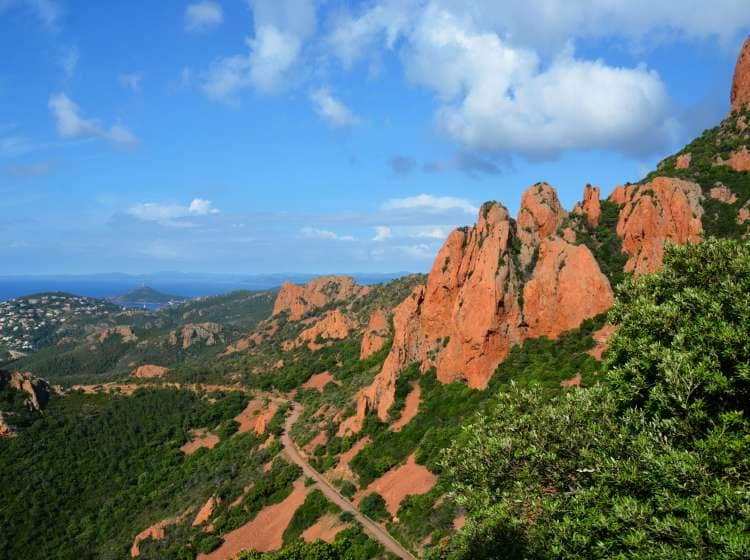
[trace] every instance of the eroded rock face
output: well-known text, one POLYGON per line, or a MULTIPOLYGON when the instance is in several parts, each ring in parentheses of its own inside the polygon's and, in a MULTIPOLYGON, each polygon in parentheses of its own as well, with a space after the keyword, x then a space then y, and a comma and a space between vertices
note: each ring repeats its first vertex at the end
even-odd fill
POLYGON ((11 425, 7 423, 4 413, 0 410, 0 438, 7 438, 13 437, 17 434, 14 429, 11 425))
POLYGON ((709 196, 712 198, 728 204, 732 204, 737 201, 737 196, 727 187, 721 183, 717 183, 716 186, 712 187, 709 192, 709 196))
POLYGON ((360 360, 364 360, 375 353, 381 350, 387 339, 389 327, 387 318, 383 309, 377 309, 372 313, 362 339, 360 353, 360 360))
POLYGON ((323 318, 316 322, 310 327, 302 331, 294 346, 300 346, 306 343, 311 350, 318 350, 324 345, 326 341, 334 339, 340 340, 346 338, 349 334, 357 325, 343 314, 340 309, 335 309, 325 314, 323 318))
POLYGON ((99 342, 102 343, 106 342, 111 336, 116 335, 121 336, 124 343, 134 342, 137 341, 137 337, 130 326, 117 326, 102 330, 98 335, 99 342))
POLYGON ((750 171, 750 153, 745 145, 741 148, 732 152, 727 160, 723 160, 719 161, 719 165, 726 165, 738 172, 745 172, 750 171))
POLYGON ((273 315, 277 315, 283 312, 288 312, 290 320, 299 320, 308 312, 326 305, 332 302, 345 300, 351 297, 364 295, 368 291, 367 287, 360 286, 349 276, 324 276, 310 281, 303 285, 297 285, 290 282, 284 282, 278 294, 274 306, 273 315))
POLYGON ((524 337, 532 338, 544 336, 551 339, 557 338, 563 332, 576 328, 586 319, 597 315, 609 309, 613 303, 613 295, 609 282, 589 250, 585 245, 573 245, 559 238, 550 238, 540 243, 539 256, 532 278, 524 287, 524 316, 528 327, 524 337))
POLYGON ((170 333, 170 344, 175 345, 180 344, 183 349, 187 349, 196 343, 201 343, 207 346, 211 346, 223 342, 223 338, 222 334, 223 328, 220 324, 211 322, 204 322, 206 323, 190 324, 185 325, 180 329, 170 333))
POLYGON ((739 209, 738 214, 737 223, 741 225, 750 221, 750 199, 739 209))
POLYGON ((508 354, 512 346, 531 336, 558 336, 561 332, 578 326, 582 320, 605 311, 612 304, 612 293, 608 282, 588 249, 557 237, 556 233, 566 214, 560 205, 555 192, 548 184, 537 184, 524 195, 516 229, 505 207, 495 203, 483 205, 475 227, 457 229, 451 233, 434 261, 426 286, 419 286, 394 312, 394 343, 381 371, 370 386, 358 394, 356 415, 342 423, 340 433, 358 431, 368 410, 374 410, 383 421, 390 419, 388 412, 394 401, 396 381, 400 371, 414 362, 421 362, 422 372, 434 367, 441 383, 464 382, 474 388, 484 388, 498 365, 508 354), (524 289, 520 265, 515 263, 514 246, 519 248, 519 261, 525 254, 529 265, 538 254, 532 277, 524 289))
POLYGON ((138 378, 162 378, 167 371, 167 368, 158 365, 147 364, 138 367, 131 372, 131 376, 138 378))
POLYGON ((610 199, 624 206, 620 212, 616 233, 622 238, 622 250, 630 256, 624 269, 637 275, 653 272, 662 266, 664 245, 668 240, 678 244, 699 241, 702 230, 701 217, 703 212, 700 202, 702 197, 700 185, 674 178, 658 177, 649 183, 620 187, 613 192, 610 199))
POLYGON ((521 206, 517 219, 517 234, 522 244, 520 259, 521 266, 525 268, 531 264, 534 248, 538 245, 540 240, 554 234, 565 218, 567 214, 559 202, 556 191, 549 185, 545 183, 538 183, 526 191, 522 197, 521 206))
POLYGON ((8 386, 17 391, 25 393, 27 396, 25 403, 28 408, 33 411, 41 411, 46 405, 52 393, 52 389, 48 383, 43 379, 39 378, 28 372, 21 372, 15 371, 11 373, 10 372, 0 371, 0 386, 8 386))
POLYGON ((679 155, 676 159, 675 168, 681 170, 688 169, 690 165, 692 157, 692 153, 683 154, 679 155))
POLYGON ((574 207, 573 212, 577 214, 586 214, 588 223, 593 227, 598 225, 601 214, 600 192, 600 188, 590 185, 586 185, 584 189, 583 201, 574 207))
POLYGON ((737 61, 730 95, 732 111, 738 111, 750 103, 750 37, 745 42, 740 53, 737 61))

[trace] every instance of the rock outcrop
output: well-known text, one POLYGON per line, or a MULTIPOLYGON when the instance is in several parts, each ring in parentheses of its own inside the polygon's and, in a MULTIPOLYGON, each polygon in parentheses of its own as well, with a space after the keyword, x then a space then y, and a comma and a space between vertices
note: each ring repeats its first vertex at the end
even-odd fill
POLYGON ((37 377, 30 373, 17 371, 11 372, 0 371, 0 387, 7 386, 17 391, 26 393, 27 397, 24 401, 29 410, 39 412, 45 407, 52 393, 52 389, 47 381, 37 377))
POLYGON ((669 241, 679 244, 700 241, 702 229, 701 217, 703 212, 700 202, 702 198, 701 189, 698 184, 674 178, 658 177, 652 181, 641 185, 631 185, 617 188, 610 196, 610 200, 624 206, 620 212, 617 227, 617 233, 622 239, 622 250, 630 256, 625 267, 625 272, 633 272, 637 275, 653 272, 662 266, 664 244, 669 241))
POLYGON ((130 326, 117 326, 104 329, 98 333, 98 339, 100 343, 105 343, 112 335, 120 335, 123 343, 137 342, 137 337, 130 326))
POLYGON ((367 326, 363 334, 360 351, 360 359, 364 360, 380 350, 381 350, 387 339, 389 327, 387 318, 383 309, 377 309, 372 313, 367 326))
POLYGON ((302 285, 286 282, 282 286, 274 303, 273 316, 287 311, 289 320, 299 320, 307 313, 333 302, 345 300, 349 298, 364 295, 369 289, 359 285, 349 276, 324 276, 310 281, 302 285))
POLYGON ((718 200, 727 204, 732 204, 736 202, 737 198, 736 194, 727 187, 721 183, 717 183, 715 186, 710 189, 709 194, 710 197, 716 200, 718 200))
POLYGON ((750 37, 745 42, 738 57, 735 69, 730 96, 732 111, 740 111, 748 105, 750 105, 750 37))
POLYGON ((573 245, 559 238, 550 238, 542 242, 539 249, 539 255, 533 275, 524 287, 524 317, 528 327, 524 336, 531 338, 544 336, 551 339, 557 338, 561 333, 578 327, 585 319, 596 315, 608 309, 613 303, 613 295, 609 282, 586 245, 573 245))
POLYGON ((137 378, 143 378, 147 379, 154 378, 160 378, 164 376, 167 371, 167 368, 158 365, 146 364, 147 365, 142 365, 136 368, 131 372, 131 376, 137 378))
MULTIPOLYGON (((356 415, 342 423, 339 434, 359 430, 368 410, 376 411, 381 420, 387 420, 394 400, 397 375, 409 364, 420 361, 422 372, 435 367, 438 380, 444 383, 463 382, 474 388, 484 388, 497 367, 513 346, 532 336, 557 337, 560 333, 576 327, 585 319, 606 311, 612 305, 612 293, 609 283, 588 248, 558 237, 557 232, 567 216, 551 186, 540 182, 524 194, 518 218, 515 224, 504 207, 495 202, 482 205, 475 227, 457 229, 450 234, 435 260, 425 286, 417 286, 407 299, 394 310, 394 341, 380 373, 357 397, 356 415), (531 279, 524 285, 528 273, 531 279)), ((590 205, 598 199, 592 187, 589 197, 590 205)))
POLYGON ((689 169, 692 159, 692 153, 681 154, 681 155, 677 156, 675 166, 676 169, 680 170, 689 169))
POLYGON ((719 159, 718 164, 721 165, 727 165, 735 171, 742 172, 750 171, 750 153, 745 145, 742 148, 731 152, 727 160, 723 160, 719 159))
POLYGON ((338 340, 346 338, 349 334, 357 325, 351 320, 344 315, 340 309, 335 309, 327 313, 310 327, 301 332, 294 346, 298 347, 307 344, 308 348, 314 351, 321 348, 330 340, 338 340))
POLYGON ((574 207, 573 212, 580 215, 586 215, 588 223, 593 227, 598 225, 601 214, 600 191, 599 187, 588 185, 586 185, 584 189, 583 199, 582 203, 579 203, 574 207))
POLYGON ((170 345, 179 345, 186 350, 196 343, 200 343, 206 346, 212 346, 224 342, 222 325, 211 322, 203 322, 205 323, 189 324, 185 325, 179 329, 170 333, 169 338, 170 345))

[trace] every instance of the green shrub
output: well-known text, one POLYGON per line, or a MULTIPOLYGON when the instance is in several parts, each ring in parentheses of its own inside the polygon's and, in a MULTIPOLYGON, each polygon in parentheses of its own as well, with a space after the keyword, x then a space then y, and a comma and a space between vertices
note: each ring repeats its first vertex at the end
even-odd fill
POLYGON ((359 510, 365 515, 373 520, 378 521, 389 518, 390 516, 387 510, 385 501, 381 495, 376 492, 372 492, 364 497, 360 503, 359 510))

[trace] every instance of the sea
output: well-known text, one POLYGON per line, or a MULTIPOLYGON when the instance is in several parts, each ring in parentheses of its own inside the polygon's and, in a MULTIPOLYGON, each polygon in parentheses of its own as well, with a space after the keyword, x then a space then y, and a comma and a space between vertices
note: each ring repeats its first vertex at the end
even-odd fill
MULTIPOLYGON (((147 286, 166 294, 191 298, 218 295, 238 290, 265 290, 277 288, 286 280, 302 284, 318 275, 304 273, 243 275, 160 273, 149 275, 107 274, 83 276, 62 275, 58 276, 0 276, 0 301, 43 292, 64 292, 77 295, 105 299, 124 294, 138 287, 147 286)), ((409 274, 406 271, 393 273, 361 273, 349 274, 362 284, 376 284, 409 274)))

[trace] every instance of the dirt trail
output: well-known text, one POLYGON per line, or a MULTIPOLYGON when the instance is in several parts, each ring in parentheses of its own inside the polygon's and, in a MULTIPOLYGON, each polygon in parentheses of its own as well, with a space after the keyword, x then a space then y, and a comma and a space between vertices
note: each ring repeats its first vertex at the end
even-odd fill
POLYGON ((301 467, 305 475, 314 479, 325 496, 343 510, 351 513, 362 525, 367 533, 378 541, 389 551, 403 559, 410 560, 417 559, 408 551, 382 527, 364 515, 346 498, 342 495, 319 473, 310 466, 302 456, 294 444, 289 434, 291 429, 301 414, 302 408, 301 404, 295 403, 293 410, 287 418, 284 433, 281 438, 284 449, 289 458, 296 464, 301 467))

